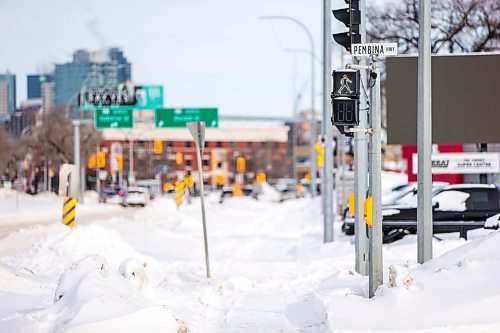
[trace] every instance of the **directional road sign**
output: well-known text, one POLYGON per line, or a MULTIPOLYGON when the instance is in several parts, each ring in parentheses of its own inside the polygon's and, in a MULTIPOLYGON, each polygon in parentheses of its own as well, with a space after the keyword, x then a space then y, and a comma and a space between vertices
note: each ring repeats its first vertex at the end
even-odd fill
POLYGON ((155 126, 158 128, 173 128, 178 127, 185 128, 187 122, 205 122, 205 126, 208 128, 218 128, 218 108, 168 108, 166 109, 155 109, 155 126))
POLYGON ((102 109, 95 109, 95 128, 98 129, 121 128, 133 128, 133 110, 128 108, 106 108, 102 109))
POLYGON ((397 55, 397 43, 361 43, 359 44, 352 44, 351 51, 351 56, 361 57, 365 57, 373 55, 384 56, 393 55, 397 55))

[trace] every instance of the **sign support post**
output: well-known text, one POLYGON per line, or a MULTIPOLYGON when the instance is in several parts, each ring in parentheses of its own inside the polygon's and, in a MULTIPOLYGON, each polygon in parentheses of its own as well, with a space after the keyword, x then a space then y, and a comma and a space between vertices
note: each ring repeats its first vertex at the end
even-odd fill
POLYGON ((370 256, 368 264, 369 278, 369 298, 373 297, 377 289, 383 282, 382 237, 381 186, 381 108, 380 97, 380 74, 377 65, 376 56, 374 56, 372 75, 376 78, 370 95, 371 103, 370 101, 371 108, 370 112, 371 128, 372 132, 370 138, 370 193, 373 199, 372 212, 372 225, 370 229, 369 246, 369 250, 370 256))
POLYGON ((433 227, 432 204, 432 175, 431 171, 432 165, 431 161, 432 145, 432 128, 431 69, 431 20, 430 16, 431 6, 430 0, 420 0, 419 5, 419 41, 418 72, 417 142, 418 148, 418 185, 417 232, 418 254, 418 261, 421 265, 432 258, 432 243, 433 227))
MULTIPOLYGON (((356 210, 355 221, 355 270, 360 274, 366 276, 368 273, 369 258, 368 251, 369 241, 365 231, 366 230, 365 223, 363 216, 363 204, 366 198, 368 187, 367 181, 368 167, 368 137, 366 133, 360 132, 354 132, 354 160, 355 166, 354 170, 355 176, 355 206, 356 210)), ((359 128, 368 128, 368 112, 366 87, 367 79, 366 70, 360 70, 360 79, 361 83, 360 96, 359 128)), ((361 43, 366 43, 366 0, 359 0, 360 19, 359 32, 361 43)), ((358 63, 362 66, 366 66, 366 61, 363 56, 358 63)))
POLYGON ((205 128, 205 122, 188 122, 187 126, 196 144, 197 166, 198 170, 200 191, 201 206, 203 227, 204 239, 205 262, 206 266, 206 274, 207 278, 210 278, 209 256, 208 247, 208 242, 206 220, 205 206, 204 195, 204 186, 201 157, 204 148, 205 128))

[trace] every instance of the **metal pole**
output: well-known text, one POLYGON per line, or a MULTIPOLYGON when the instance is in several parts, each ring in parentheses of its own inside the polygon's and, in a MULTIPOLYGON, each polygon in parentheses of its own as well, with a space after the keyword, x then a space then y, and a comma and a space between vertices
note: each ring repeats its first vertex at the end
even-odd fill
POLYGON ((316 130, 315 107, 315 80, 314 57, 314 45, 312 37, 310 38, 311 48, 311 130, 310 153, 310 161, 311 185, 311 197, 315 198, 316 194, 316 172, 317 174, 315 147, 314 148, 316 137, 316 130))
POLYGON ((100 191, 101 184, 99 174, 100 172, 99 165, 97 162, 97 157, 100 150, 100 148, 98 144, 96 147, 96 157, 95 162, 96 160, 96 167, 95 165, 96 171, 96 190, 100 199, 101 196, 101 189, 100 191))
POLYGON ((310 189, 311 197, 316 197, 316 171, 317 173, 315 154, 314 147, 316 136, 316 121, 314 115, 315 101, 315 80, 314 57, 314 41, 311 33, 307 27, 300 21, 292 17, 288 16, 281 16, 261 16, 260 19, 281 19, 291 21, 295 23, 301 27, 306 33, 308 37, 310 43, 311 71, 311 119, 310 123, 311 129, 310 152, 310 162, 311 184, 310 189))
MULTIPOLYGON (((366 133, 354 132, 355 182, 355 267, 356 271, 362 275, 368 275, 368 238, 366 234, 366 228, 364 218, 364 202, 366 198, 367 191, 368 157, 368 148, 367 150, 368 141, 366 133)), ((367 128, 368 124, 367 109, 367 97, 365 89, 361 89, 360 99, 359 128, 367 128)), ((359 4, 360 8, 361 16, 360 28, 361 42, 366 44, 366 4, 365 0, 360 0, 359 4)), ((361 81, 363 86, 366 87, 366 71, 361 69, 361 81)), ((366 60, 361 57, 360 65, 366 65, 366 60)))
POLYGON ((127 185, 131 186, 134 181, 135 177, 134 176, 134 165, 133 146, 133 139, 130 139, 129 142, 129 173, 128 180, 129 184, 127 185))
POLYGON ((75 176, 76 176, 77 199, 78 203, 82 202, 82 198, 83 196, 81 190, 81 172, 80 149, 80 122, 77 118, 73 120, 74 132, 74 160, 77 172, 75 176))
POLYGON ((372 132, 370 140, 371 141, 370 160, 371 172, 370 183, 371 181, 370 191, 373 199, 372 212, 373 224, 370 229, 369 250, 370 255, 369 266, 369 298, 373 297, 377 289, 383 282, 382 240, 381 186, 381 119, 380 86, 380 75, 376 60, 374 62, 374 73, 377 75, 376 80, 370 95, 371 99, 371 111, 370 116, 372 132))
POLYGON ((48 190, 48 159, 46 155, 44 158, 44 191, 47 192, 48 190))
MULTIPOLYGON (((208 248, 208 242, 206 220, 205 206, 204 195, 204 185, 202 168, 201 157, 201 150, 203 147, 198 146, 198 143, 196 148, 197 157, 197 164, 199 176, 200 190, 200 194, 202 214, 204 241, 205 260, 206 266, 206 274, 207 278, 210 278, 209 255, 208 248)), ((204 142, 201 136, 200 122, 197 122, 196 125, 198 128, 198 142, 204 142)))
POLYGON ((431 192, 432 190, 432 175, 431 162, 432 144, 431 75, 431 22, 430 18, 431 4, 431 0, 419 0, 419 45, 418 68, 418 123, 417 127, 418 159, 418 198, 417 221, 418 262, 422 264, 432 258, 432 243, 433 227, 432 204, 431 192))
POLYGON ((331 89, 331 27, 330 23, 331 15, 331 0, 324 0, 323 25, 323 132, 326 138, 323 178, 324 189, 323 196, 325 210, 324 213, 324 243, 334 241, 333 222, 333 148, 332 143, 333 133, 333 129, 330 121, 331 107, 330 93, 331 89))

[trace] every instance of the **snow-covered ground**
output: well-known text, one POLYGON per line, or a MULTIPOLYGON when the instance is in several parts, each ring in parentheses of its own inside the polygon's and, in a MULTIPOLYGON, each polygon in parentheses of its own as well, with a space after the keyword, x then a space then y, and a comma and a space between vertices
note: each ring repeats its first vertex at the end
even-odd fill
MULTIPOLYGON (((339 222, 335 226, 335 242, 323 245, 321 201, 307 198, 278 203, 273 200, 256 200, 249 198, 229 198, 219 205, 217 195, 207 197, 207 216, 211 279, 205 278, 202 226, 198 199, 177 209, 171 198, 159 198, 130 218, 116 217, 80 225, 71 230, 58 223, 22 229, 0 240, 0 250, 14 247, 16 251, 0 258, 0 332, 368 332, 500 332, 500 250, 500 232, 477 230, 469 233, 469 242, 459 239, 457 234, 446 235, 433 243, 435 259, 424 265, 416 264, 416 237, 409 236, 400 241, 384 246, 384 284, 373 299, 366 298, 368 279, 354 272, 354 238, 341 234, 339 222)), ((0 223, 14 223, 15 214, 7 222, 2 219, 0 223)))

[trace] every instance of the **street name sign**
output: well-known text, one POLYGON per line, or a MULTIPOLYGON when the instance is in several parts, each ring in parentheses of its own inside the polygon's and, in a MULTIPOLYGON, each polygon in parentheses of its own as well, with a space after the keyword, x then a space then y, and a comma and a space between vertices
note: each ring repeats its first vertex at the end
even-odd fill
POLYGON ((365 57, 373 55, 382 56, 390 56, 397 55, 397 43, 362 43, 358 44, 352 44, 351 55, 357 57, 365 57))
POLYGON ((155 109, 155 124, 156 128, 183 128, 187 127, 186 123, 191 122, 204 122, 207 128, 218 128, 218 108, 167 108, 165 109, 155 109))
POLYGON ((95 128, 99 130, 99 129, 122 128, 133 128, 133 110, 129 108, 104 108, 100 109, 96 109, 94 119, 95 128))
POLYGON ((115 86, 92 88, 85 88, 80 92, 79 109, 85 111, 93 111, 102 108, 117 108, 126 106, 131 107, 134 109, 154 109, 163 107, 163 87, 150 85, 138 86, 122 84, 115 86))

